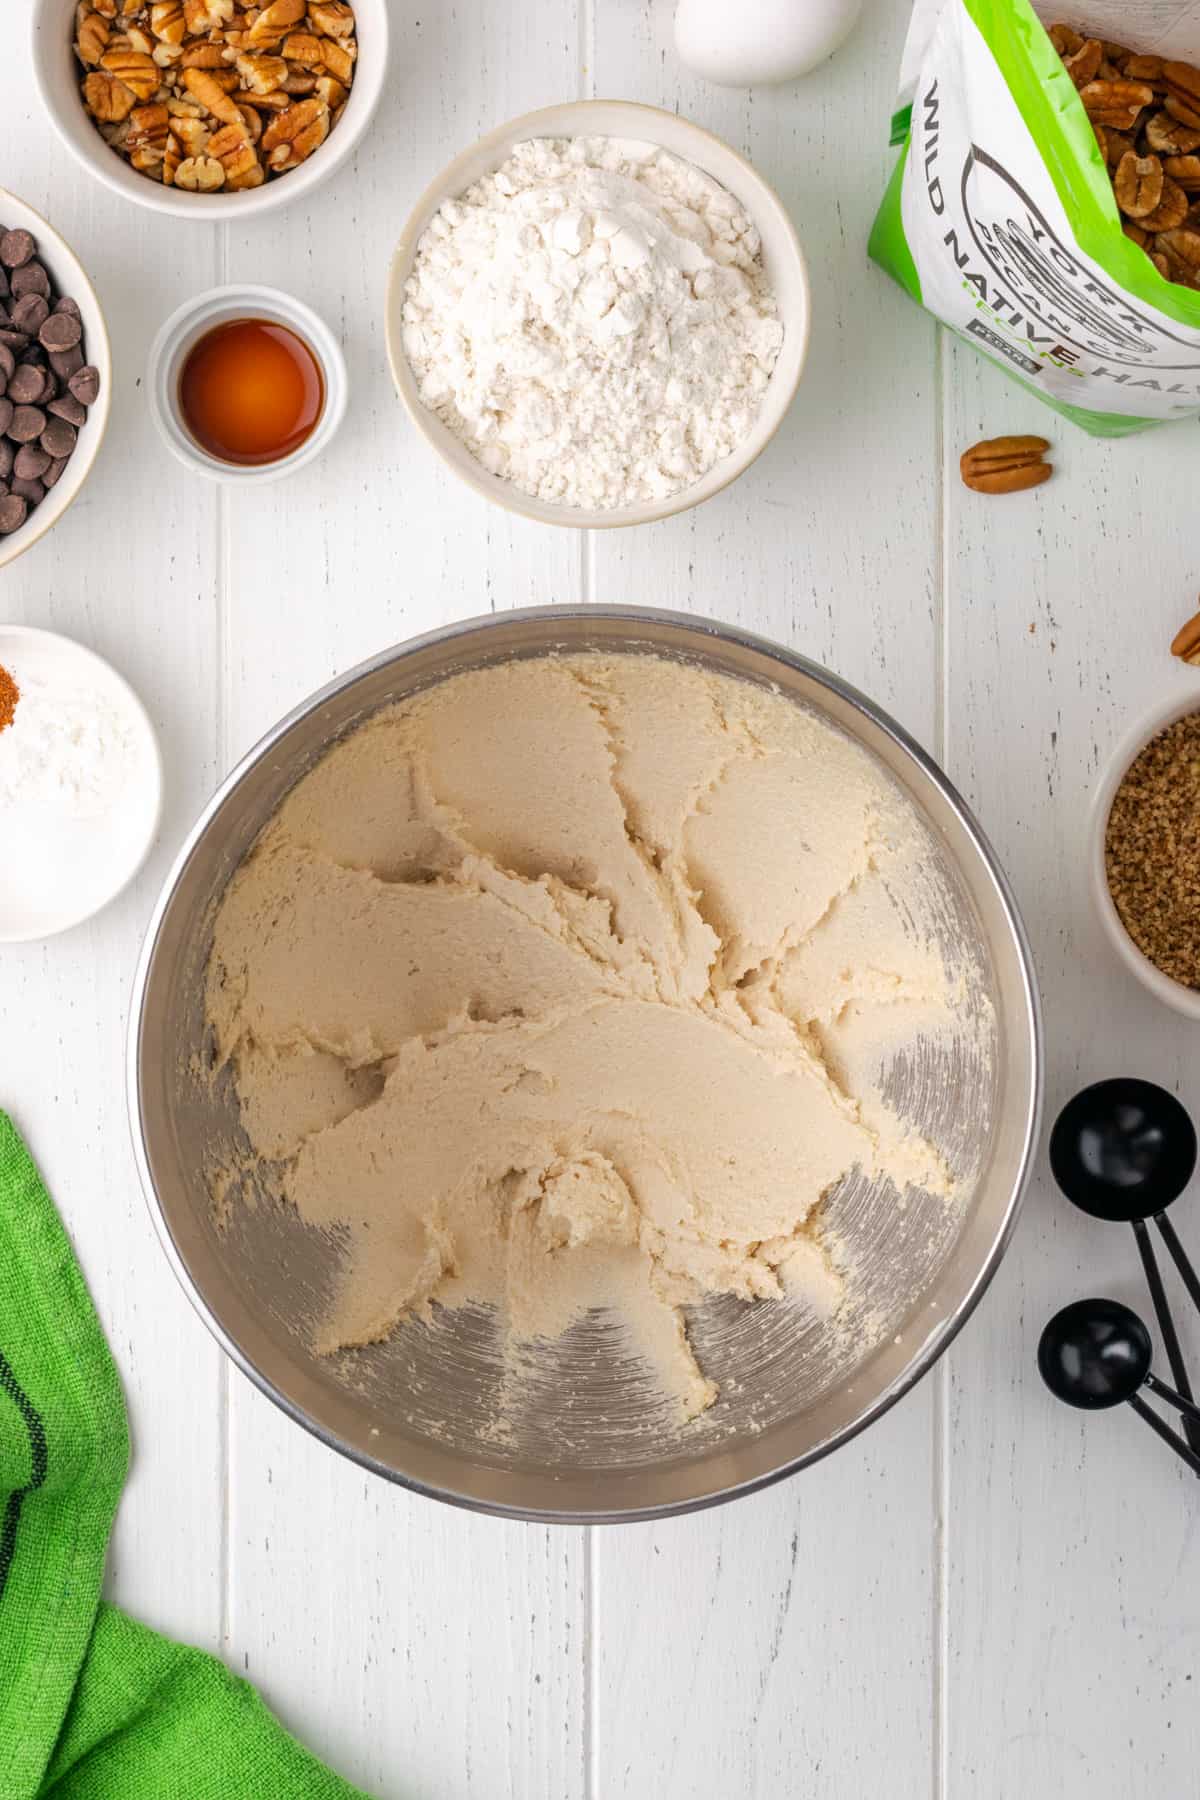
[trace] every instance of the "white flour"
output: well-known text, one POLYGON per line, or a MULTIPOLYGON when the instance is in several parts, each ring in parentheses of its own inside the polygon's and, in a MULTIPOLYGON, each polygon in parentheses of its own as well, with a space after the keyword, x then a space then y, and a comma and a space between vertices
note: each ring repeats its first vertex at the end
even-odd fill
POLYGON ((60 817, 79 820, 96 818, 109 810, 127 778, 132 758, 133 735, 130 721, 105 695, 79 686, 67 687, 22 673, 14 668, 21 694, 12 724, 0 734, 0 810, 21 806, 44 809, 60 817))
POLYGON ((701 170, 649 144, 616 138, 527 140, 501 167, 439 210, 420 240, 404 308, 404 343, 424 404, 439 416, 486 468, 540 499, 595 509, 662 499, 694 482, 749 435, 784 335, 761 262, 759 232, 731 194, 701 170))

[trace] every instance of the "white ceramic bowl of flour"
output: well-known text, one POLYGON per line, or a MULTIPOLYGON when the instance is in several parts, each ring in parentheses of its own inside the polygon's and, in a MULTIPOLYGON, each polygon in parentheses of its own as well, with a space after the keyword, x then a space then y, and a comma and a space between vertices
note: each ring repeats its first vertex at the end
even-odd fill
POLYGON ((519 117, 489 134, 450 164, 420 198, 395 249, 389 279, 386 326, 389 358, 397 388, 418 430, 457 474, 486 499, 539 522, 581 528, 607 528, 649 523, 689 509, 723 490, 747 469, 775 435, 796 393, 808 351, 811 320, 810 290, 804 257, 794 227, 776 193, 746 160, 715 136, 674 114, 636 103, 599 100, 563 104, 519 117), (728 192, 757 227, 766 282, 773 291, 785 335, 751 427, 732 451, 712 464, 699 478, 662 497, 626 505, 582 506, 537 498, 511 480, 489 471, 466 444, 424 402, 404 344, 405 287, 414 269, 420 240, 439 209, 506 161, 517 145, 535 139, 612 138, 652 144, 704 172, 728 192))
POLYGON ((19 694, 12 722, 0 735, 0 833, 4 846, 0 884, 0 944, 47 939, 87 920, 116 898, 140 869, 157 833, 161 810, 162 772, 157 740, 145 709, 124 679, 95 653, 58 634, 27 627, 0 626, 0 664, 15 681, 19 694))

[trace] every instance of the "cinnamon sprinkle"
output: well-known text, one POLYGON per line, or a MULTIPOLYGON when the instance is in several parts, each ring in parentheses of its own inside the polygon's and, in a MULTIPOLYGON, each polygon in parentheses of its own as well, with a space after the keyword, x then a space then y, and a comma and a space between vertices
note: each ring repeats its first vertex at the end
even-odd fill
POLYGON ((14 679, 4 666, 0 664, 0 733, 12 724, 17 704, 20 698, 20 691, 14 679))

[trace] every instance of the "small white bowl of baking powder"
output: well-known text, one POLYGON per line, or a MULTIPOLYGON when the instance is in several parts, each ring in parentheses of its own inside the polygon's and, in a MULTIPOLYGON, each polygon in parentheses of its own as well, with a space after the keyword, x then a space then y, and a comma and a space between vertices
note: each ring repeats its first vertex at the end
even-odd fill
POLYGON ((0 731, 0 830, 5 848, 0 894, 0 943, 28 942, 53 936, 87 920, 116 898, 140 870, 156 834, 161 814, 162 770, 157 740, 146 711, 128 684, 99 656, 70 639, 31 627, 0 626, 0 668, 7 678, 0 683, 0 718, 9 720, 0 731))

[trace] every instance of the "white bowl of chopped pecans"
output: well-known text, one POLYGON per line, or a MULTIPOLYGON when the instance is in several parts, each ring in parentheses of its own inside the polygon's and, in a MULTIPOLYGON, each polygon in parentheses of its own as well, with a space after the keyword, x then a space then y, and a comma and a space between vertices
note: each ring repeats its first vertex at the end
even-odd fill
POLYGON ((136 203, 162 213, 212 222, 262 213, 307 195, 348 159, 363 136, 383 89, 388 51, 388 0, 271 0, 260 6, 225 0, 34 0, 33 63, 41 97, 67 148, 106 186, 136 203))
POLYGON ((1200 733, 1200 687, 1177 689, 1131 728, 1114 750, 1096 786, 1089 825, 1088 876, 1095 912, 1115 953, 1146 991, 1174 1010, 1200 1023, 1200 849, 1197 845, 1196 812, 1200 775, 1196 765, 1200 733))

